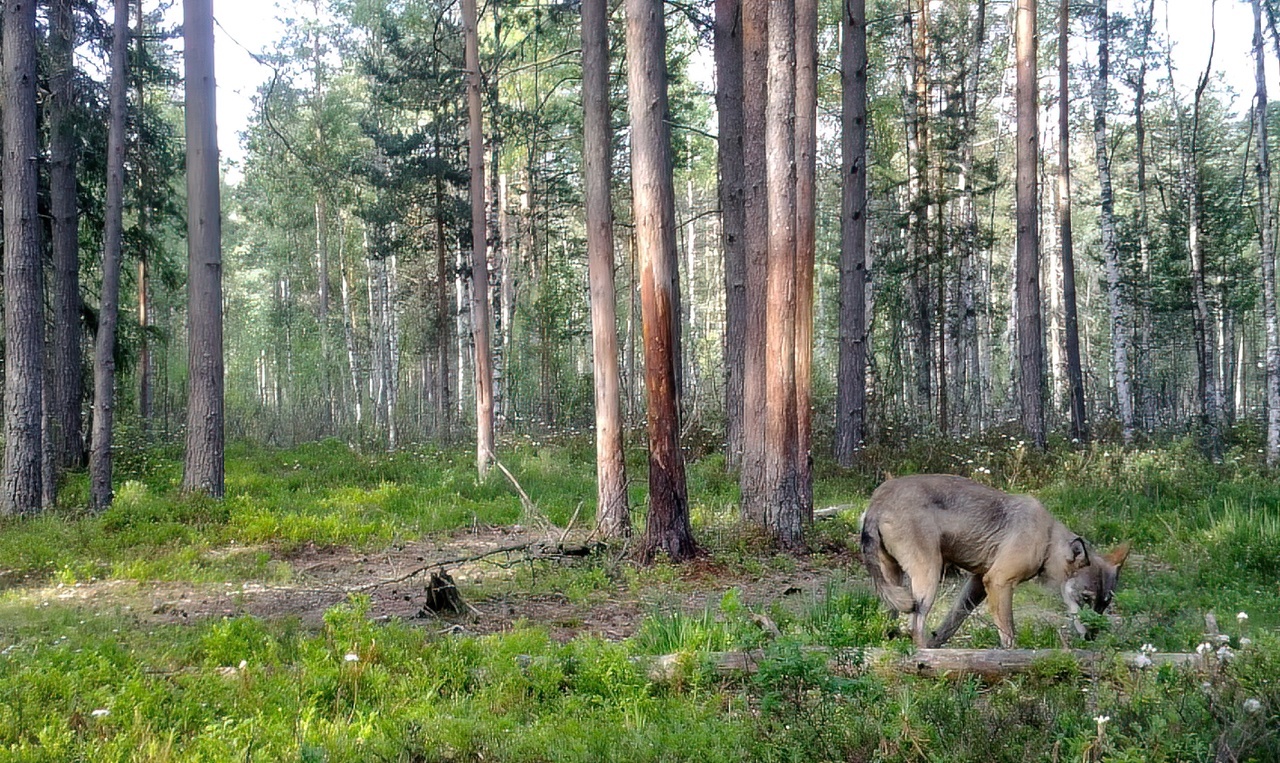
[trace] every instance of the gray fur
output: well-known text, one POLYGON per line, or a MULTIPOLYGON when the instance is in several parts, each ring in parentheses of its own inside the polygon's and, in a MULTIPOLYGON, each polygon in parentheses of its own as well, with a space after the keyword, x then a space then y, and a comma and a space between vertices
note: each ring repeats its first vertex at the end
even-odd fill
POLYGON ((1009 494, 962 477, 947 475, 919 475, 888 480, 874 492, 863 518, 861 541, 863 559, 879 596, 889 608, 910 614, 912 637, 918 647, 937 647, 950 638, 974 608, 990 595, 989 606, 1005 648, 1013 645, 1012 590, 1020 583, 1036 577, 1060 592, 1078 630, 1083 631, 1075 617, 1082 600, 1089 598, 1100 613, 1106 607, 1114 590, 1117 572, 1127 553, 1127 544, 1109 556, 1096 553, 1085 541, 1054 518, 1031 496, 1009 494), (947 564, 971 573, 957 601, 939 629, 926 641, 925 624, 947 564))

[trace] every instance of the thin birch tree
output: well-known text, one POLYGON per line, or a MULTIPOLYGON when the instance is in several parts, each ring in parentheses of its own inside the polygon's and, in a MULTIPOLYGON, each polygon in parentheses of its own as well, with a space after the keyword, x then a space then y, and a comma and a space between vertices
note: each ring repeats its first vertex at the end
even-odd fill
POLYGON ((1261 0, 1251 0, 1254 21, 1253 50, 1255 65, 1256 92, 1254 107, 1254 128, 1256 144, 1255 170, 1258 188, 1258 234, 1263 286, 1263 312, 1266 340, 1266 375, 1267 431, 1266 460, 1268 466, 1275 466, 1280 459, 1280 324, 1277 313, 1274 213, 1272 204, 1267 123, 1268 100, 1265 67, 1265 50, 1263 33, 1261 0))
POLYGON ((487 474, 494 456, 494 409, 487 254, 486 249, 487 224, 485 198, 484 145, 482 105, 482 74, 479 61, 478 20, 475 0, 462 0, 467 78, 470 189, 472 232, 472 280, 471 307, 475 381, 474 388, 477 416, 477 469, 482 480, 487 474))
POLYGON ((1099 220, 1107 293, 1112 351, 1112 369, 1117 407, 1124 443, 1132 443, 1134 436, 1134 412, 1129 369, 1129 315, 1122 289, 1111 170, 1106 123, 1106 115, 1109 102, 1110 30, 1107 0, 1097 0, 1096 32, 1098 39, 1098 55, 1097 70, 1091 91, 1094 119, 1093 129, 1099 186, 1099 220))

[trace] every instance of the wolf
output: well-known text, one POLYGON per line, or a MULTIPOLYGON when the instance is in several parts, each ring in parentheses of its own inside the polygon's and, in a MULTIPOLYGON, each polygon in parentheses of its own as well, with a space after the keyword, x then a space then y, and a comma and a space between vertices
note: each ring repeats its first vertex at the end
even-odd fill
POLYGON ((1090 634, 1077 617, 1082 603, 1089 603, 1098 614, 1106 611, 1115 590, 1118 574, 1127 557, 1130 544, 1124 543, 1108 554, 1098 553, 1083 539, 1053 517, 1035 498, 1027 495, 1012 495, 959 476, 932 474, 889 479, 874 491, 862 520, 861 541, 862 558, 878 595, 889 608, 909 614, 911 636, 917 648, 935 648, 945 643, 983 600, 987 599, 1004 649, 1014 644, 1012 597, 1015 586, 1036 577, 1060 592, 1074 626, 1082 636, 1090 634), (969 572, 958 598, 939 629, 926 638, 926 618, 932 608, 946 564, 969 572))

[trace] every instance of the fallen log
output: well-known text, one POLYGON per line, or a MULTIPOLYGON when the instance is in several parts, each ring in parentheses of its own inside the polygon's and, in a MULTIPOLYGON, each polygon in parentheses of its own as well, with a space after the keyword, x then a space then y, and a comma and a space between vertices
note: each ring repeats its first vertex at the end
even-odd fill
MULTIPOLYGON (((851 649, 829 649, 821 647, 808 647, 807 653, 828 655, 827 666, 834 674, 848 676, 862 675, 869 671, 883 675, 913 675, 921 677, 937 677, 975 675, 988 680, 1013 675, 1074 665, 1081 673, 1094 673, 1118 660, 1134 669, 1172 665, 1176 667, 1207 665, 1206 657, 1195 653, 1101 653, 1084 650, 1042 649, 925 649, 906 654, 896 650, 881 648, 851 649)), ((693 668, 708 664, 713 671, 725 676, 754 674, 767 657, 763 649, 741 651, 714 652, 703 655, 690 653, 661 655, 652 659, 647 666, 648 678, 659 683, 670 683, 688 675, 693 668)))

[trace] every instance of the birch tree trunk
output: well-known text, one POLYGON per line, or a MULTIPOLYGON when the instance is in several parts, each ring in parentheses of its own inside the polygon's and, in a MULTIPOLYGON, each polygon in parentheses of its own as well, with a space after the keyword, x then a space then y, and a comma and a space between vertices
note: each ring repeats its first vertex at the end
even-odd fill
POLYGON ((1106 123, 1109 96, 1109 21, 1107 0, 1097 0, 1098 70, 1091 90, 1094 112, 1094 139, 1100 191, 1100 226, 1102 250, 1106 276, 1112 350, 1114 383, 1117 406, 1124 442, 1132 443, 1134 435, 1134 417, 1129 368, 1129 316, 1122 290, 1106 123))
POLYGON ((39 242, 36 110, 36 5, 30 0, 11 0, 3 6, 3 36, 0 45, 3 72, 0 78, 4 104, 0 112, 4 153, 3 178, 5 371, 4 463, 0 514, 35 513, 42 507, 44 329, 41 256, 39 242))
POLYGON ((471 308, 474 345, 475 394, 477 423, 477 469, 482 479, 486 476, 494 456, 493 378, 490 339, 490 317, 486 236, 487 228, 485 198, 484 143, 481 98, 482 77, 478 51, 478 20, 475 0, 462 0, 468 97, 470 193, 472 222, 472 283, 471 308))
POLYGON ((1061 259, 1063 274, 1063 311, 1068 384, 1073 438, 1082 442, 1089 436, 1084 397, 1084 385, 1080 353, 1071 212, 1070 107, 1068 44, 1069 22, 1069 0, 1061 0, 1059 39, 1059 207, 1058 212, 1061 241, 1061 259))
POLYGON ((1265 54, 1261 15, 1261 0, 1252 0, 1254 23, 1253 50, 1255 61, 1256 95, 1254 104, 1256 152, 1255 170, 1257 178, 1259 199, 1259 241, 1263 286, 1263 311, 1266 337, 1267 465, 1274 467, 1280 459, 1280 324, 1277 317, 1276 272, 1274 230, 1274 216, 1271 196, 1269 155, 1266 117, 1268 102, 1265 68, 1265 54))
POLYGON ((1145 116, 1147 51, 1154 20, 1154 0, 1149 0, 1145 14, 1142 18, 1141 55, 1134 85, 1134 113, 1137 186, 1139 218, 1139 251, 1142 286, 1145 290, 1145 298, 1138 300, 1140 329, 1138 342, 1135 380, 1138 387, 1141 404, 1141 419, 1143 427, 1150 429, 1156 425, 1156 398, 1150 362, 1152 319, 1150 306, 1151 300, 1150 245, 1148 185, 1146 174, 1146 129, 1145 116))
POLYGON ((1043 385, 1043 340, 1039 276, 1038 201, 1036 170, 1039 155, 1038 104, 1036 81, 1036 0, 1017 0, 1015 37, 1016 41, 1016 207, 1017 229, 1016 260, 1017 321, 1016 328, 1019 378, 1018 397, 1022 424, 1028 438, 1037 449, 1044 449, 1046 442, 1043 385))
POLYGON ((725 317, 724 351, 726 424, 726 463, 730 469, 741 465, 744 442, 743 419, 744 371, 746 336, 746 265, 743 121, 743 53, 741 0, 715 0, 715 28, 716 100, 718 120, 718 157, 722 244, 724 255, 725 317))
POLYGON ((223 344, 220 195, 216 123, 212 0, 184 0, 184 17, 187 157, 189 374, 186 449, 183 490, 204 492, 221 499, 224 492, 223 344))
POLYGON ((662 0, 626 0, 626 35, 631 134, 633 201, 636 244, 639 258, 648 409, 649 459, 649 512, 638 555, 647 562, 663 551, 674 561, 686 560, 696 553, 689 516, 684 459, 679 444, 679 421, 674 322, 679 310, 673 294, 676 275, 676 236, 665 55, 666 35, 662 0))
POLYGON ((629 535, 631 530, 627 493, 619 378, 614 271, 613 217, 610 194, 612 173, 607 20, 608 12, 607 0, 582 0, 582 23, 584 132, 584 187, 592 325, 595 414, 596 423, 597 527, 604 536, 613 537, 629 535))
POLYGON ((105 510, 112 503, 112 450, 115 398, 115 352, 122 256, 122 244, 126 98, 128 72, 129 8, 127 0, 115 0, 109 99, 110 116, 108 142, 106 195, 104 215, 102 282, 100 297, 98 329, 95 347, 92 443, 90 455, 90 505, 95 512, 105 510))
POLYGON ((855 452, 865 441, 866 411, 867 320, 866 303, 866 158, 867 60, 865 0, 847 0, 842 6, 842 36, 841 59, 842 81, 842 163, 844 175, 842 189, 840 274, 839 367, 837 386, 835 438, 835 457, 842 466, 852 467, 855 452))
POLYGON ((1198 81, 1194 96, 1189 134, 1181 141, 1183 190, 1188 208, 1188 250, 1190 262, 1194 333, 1197 351, 1198 385, 1201 419, 1202 448, 1210 459, 1217 461, 1222 455, 1222 408, 1221 395, 1217 380, 1217 351, 1208 301, 1202 235, 1202 206, 1199 195, 1200 189, 1198 142, 1201 99, 1210 79, 1216 35, 1216 22, 1212 30, 1209 59, 1204 72, 1198 81))

